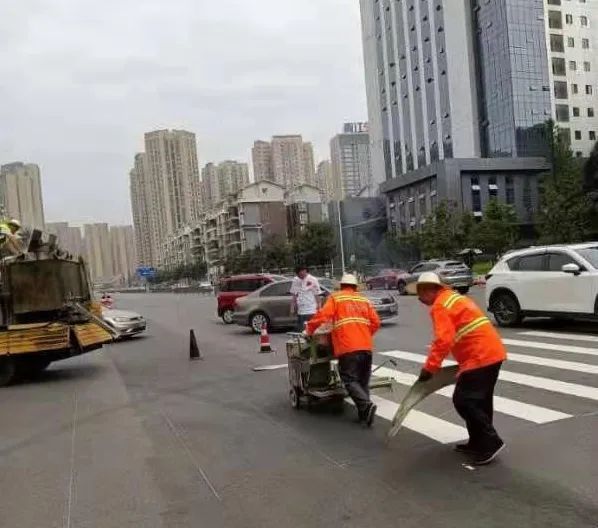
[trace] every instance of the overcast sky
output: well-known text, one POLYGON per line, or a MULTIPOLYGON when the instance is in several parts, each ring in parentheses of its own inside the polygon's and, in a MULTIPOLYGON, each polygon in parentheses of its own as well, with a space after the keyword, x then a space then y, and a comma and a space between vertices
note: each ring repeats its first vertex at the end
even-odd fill
POLYGON ((315 144, 317 160, 329 158, 328 142, 344 121, 367 120, 358 0, 5 0, 0 7, 0 164, 18 160, 38 163, 42 170, 46 221, 131 223, 128 176, 135 152, 143 149, 143 132, 159 128, 183 128, 197 133, 199 164, 233 158, 250 162, 250 149, 255 138, 268 139, 272 134, 301 133, 315 144))

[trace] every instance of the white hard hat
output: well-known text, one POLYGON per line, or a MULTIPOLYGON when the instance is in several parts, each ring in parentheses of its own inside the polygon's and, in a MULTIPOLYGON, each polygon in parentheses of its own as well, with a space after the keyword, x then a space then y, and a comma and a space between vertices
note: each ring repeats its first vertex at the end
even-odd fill
POLYGON ((340 283, 340 284, 357 286, 358 282, 356 276, 352 274, 346 273, 342 276, 340 283))
POLYGON ((16 227, 19 228, 21 227, 21 223, 17 219, 13 218, 14 219, 10 219, 7 223, 16 227))
POLYGON ((420 275, 417 282, 417 286, 422 285, 431 285, 444 286, 440 278, 436 273, 432 272, 425 272, 420 275))

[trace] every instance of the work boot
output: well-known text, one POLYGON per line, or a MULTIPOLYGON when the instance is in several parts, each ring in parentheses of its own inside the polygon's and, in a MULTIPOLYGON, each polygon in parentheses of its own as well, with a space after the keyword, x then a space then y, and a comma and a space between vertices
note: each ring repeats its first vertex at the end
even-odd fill
POLYGON ((472 442, 466 442, 468 443, 463 443, 457 444, 454 446, 454 450, 459 453, 470 455, 478 454, 480 452, 470 443, 472 442))
POLYGON ((365 416, 365 423, 368 427, 372 427, 377 409, 376 405, 372 403, 370 403, 366 411, 365 416))
POLYGON ((506 444, 502 441, 493 449, 476 455, 471 463, 475 466, 481 466, 489 464, 493 461, 506 446, 506 444))

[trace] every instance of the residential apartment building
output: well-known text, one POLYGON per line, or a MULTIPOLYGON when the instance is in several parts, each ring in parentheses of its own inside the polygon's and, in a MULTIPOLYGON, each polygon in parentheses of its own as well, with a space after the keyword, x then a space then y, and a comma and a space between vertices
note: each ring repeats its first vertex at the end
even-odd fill
POLYGON ((348 197, 360 196, 365 189, 376 187, 373 182, 370 157, 370 141, 367 123, 345 123, 343 132, 335 136, 330 143, 332 180, 333 186, 333 196, 336 201, 348 197))
POLYGON ((46 223, 46 231, 57 236, 58 242, 58 246, 62 249, 74 255, 84 255, 84 250, 83 239, 80 227, 74 226, 70 226, 68 222, 55 222, 53 223, 46 223))
POLYGON ((322 200, 321 191, 318 187, 310 185, 301 185, 285 193, 285 200, 287 211, 287 234, 288 238, 293 238, 305 230, 307 224, 323 222, 325 218, 324 209, 322 200))
POLYGON ((570 140, 572 149, 577 156, 588 156, 597 140, 598 128, 598 45, 598 3, 594 0, 545 0, 545 40, 550 62, 548 69, 552 99, 552 112, 561 128, 570 140))
POLYGON ((114 277, 114 267, 111 238, 108 224, 104 223, 96 223, 83 225, 85 254, 89 267, 91 277, 94 282, 111 283, 114 277))
POLYGON ((313 147, 311 143, 303 141, 302 135, 272 136, 272 142, 255 141, 252 151, 255 181, 271 181, 287 189, 304 184, 315 184, 315 171, 313 147))
POLYGON ((0 166, 0 204, 4 209, 4 215, 18 219, 25 226, 44 230, 45 226, 40 170, 37 164, 26 164, 20 161, 0 166))
POLYGON ((205 210, 211 210, 221 201, 229 195, 237 192, 244 187, 249 184, 249 172, 247 163, 240 163, 236 161, 225 161, 217 165, 209 162, 202 171, 202 181, 204 197, 204 206, 205 210))
POLYGON ((110 226, 110 235, 112 259, 112 265, 114 281, 121 285, 130 286, 135 277, 136 269, 135 240, 134 231, 132 226, 110 226))
POLYGON ((204 219, 201 219, 199 224, 188 226, 169 236, 163 246, 164 260, 164 267, 167 269, 176 269, 185 266, 189 266, 198 261, 209 262, 205 253, 204 235, 205 229, 204 219))
POLYGON ((439 200, 449 199, 480 217, 489 199, 496 198, 515 206, 522 224, 530 224, 538 205, 539 179, 547 169, 544 124, 553 114, 544 14, 544 0, 496 0, 492 2, 461 0, 361 0, 361 7, 373 177, 388 198, 390 224, 403 232, 419 228, 439 200))
POLYGON ((156 267, 158 263, 158 256, 160 248, 159 230, 157 228, 162 216, 160 209, 151 205, 158 202, 158 190, 151 178, 146 162, 147 158, 146 153, 138 153, 135 157, 135 163, 133 168, 130 172, 130 194, 133 220, 137 266, 145 266, 156 267))
POLYGON ((329 160, 324 160, 318 164, 316 175, 316 186, 321 190, 322 201, 326 203, 334 198, 331 163, 329 160))

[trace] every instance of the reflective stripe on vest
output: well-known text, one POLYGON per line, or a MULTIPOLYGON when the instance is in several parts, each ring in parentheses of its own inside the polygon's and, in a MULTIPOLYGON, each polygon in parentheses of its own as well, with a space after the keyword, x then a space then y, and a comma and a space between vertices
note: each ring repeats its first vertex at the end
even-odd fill
POLYGON ((443 307, 449 309, 453 307, 455 303, 464 298, 463 296, 457 293, 455 293, 448 297, 448 299, 443 303, 443 307))
POLYGON ((486 317, 480 317, 465 325, 457 331, 454 341, 457 342, 470 333, 482 326, 487 324, 491 324, 490 320, 486 317))
POLYGON ((352 323, 360 324, 364 324, 368 326, 369 327, 370 326, 370 322, 371 321, 366 318, 356 317, 347 317, 341 319, 334 323, 334 327, 335 329, 344 325, 352 323))

